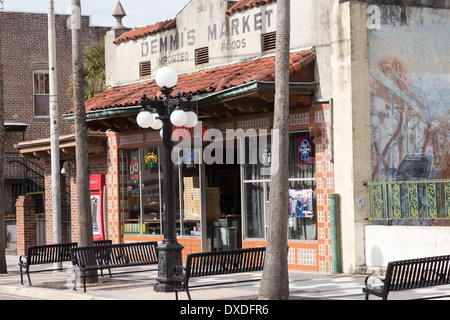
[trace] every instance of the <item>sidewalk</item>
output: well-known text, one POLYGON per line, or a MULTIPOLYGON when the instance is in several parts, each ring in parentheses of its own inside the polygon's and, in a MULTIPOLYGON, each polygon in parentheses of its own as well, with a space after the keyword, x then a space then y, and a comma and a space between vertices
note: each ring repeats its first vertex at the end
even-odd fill
MULTIPOLYGON (((131 270, 139 271, 156 269, 157 266, 120 269, 112 270, 113 275, 112 279, 107 275, 99 278, 99 284, 87 285, 87 292, 84 294, 82 285, 74 292, 73 287, 74 274, 70 263, 62 264, 68 270, 60 271, 50 271, 35 273, 31 273, 32 287, 28 283, 28 279, 24 275, 24 285, 20 285, 20 278, 17 256, 7 255, 8 275, 0 275, 0 294, 4 294, 46 300, 175 300, 175 293, 159 293, 154 291, 153 287, 156 283, 157 271, 151 271, 132 273, 122 273, 131 270)), ((364 285, 365 275, 327 274, 296 272, 290 272, 290 300, 364 300, 362 289, 364 285)), ((215 283, 215 286, 195 288, 191 290, 192 300, 252 300, 257 298, 260 281, 219 285, 220 282, 238 281, 242 279, 261 279, 261 272, 238 274, 195 279, 190 282, 192 286, 202 284, 215 283)), ((400 300, 413 299, 450 294, 450 285, 389 294, 389 300, 400 300)), ((52 264, 44 266, 31 266, 32 271, 52 268, 52 264)), ((181 291, 179 300, 187 300, 187 295, 181 291)), ((372 296, 372 300, 379 300, 372 296)))

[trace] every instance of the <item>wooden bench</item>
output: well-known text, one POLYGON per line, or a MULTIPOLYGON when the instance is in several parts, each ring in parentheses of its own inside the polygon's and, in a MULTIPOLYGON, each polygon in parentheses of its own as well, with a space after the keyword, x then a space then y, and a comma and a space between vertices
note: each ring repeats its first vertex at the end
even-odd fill
MULTIPOLYGON (((71 261, 70 249, 78 246, 76 242, 71 243, 58 244, 35 246, 30 246, 27 250, 27 256, 19 256, 19 262, 21 283, 23 286, 23 275, 27 275, 30 286, 31 284, 30 273, 44 272, 47 271, 62 270, 60 269, 51 269, 41 270, 30 272, 30 265, 38 265, 71 261)), ((110 240, 103 240, 101 241, 95 241, 94 244, 97 245, 109 244, 113 242, 110 240)))
MULTIPOLYGON (((175 287, 176 300, 178 300, 178 290, 184 290, 187 294, 190 301, 191 297, 189 290, 189 281, 191 278, 200 277, 250 272, 259 271, 263 271, 266 248, 262 247, 260 248, 254 248, 230 250, 218 251, 203 253, 188 254, 184 272, 181 266, 177 267, 173 280, 179 283, 175 287)), ((217 283, 212 284, 198 285, 194 287, 199 287, 217 285, 217 283)), ((242 282, 255 281, 256 280, 250 280, 234 281, 230 283, 238 283, 242 282)))
MULTIPOLYGON (((157 242, 142 242, 140 243, 112 244, 100 246, 80 247, 70 249, 70 253, 72 258, 72 263, 74 267, 74 272, 76 272, 76 267, 78 267, 83 274, 83 280, 84 292, 86 292, 86 271, 93 270, 101 270, 103 276, 103 269, 108 269, 110 277, 112 276, 110 268, 117 268, 158 264, 157 242)), ((75 274, 74 290, 76 290, 77 282, 77 274, 75 274)))
POLYGON ((365 287, 362 292, 366 293, 365 299, 368 300, 370 294, 380 297, 384 300, 387 300, 388 294, 392 291, 396 291, 421 288, 450 284, 450 256, 439 256, 433 257, 415 259, 389 262, 384 279, 373 275, 366 278, 365 283, 365 287), (371 283, 371 280, 375 280, 378 284, 371 283))

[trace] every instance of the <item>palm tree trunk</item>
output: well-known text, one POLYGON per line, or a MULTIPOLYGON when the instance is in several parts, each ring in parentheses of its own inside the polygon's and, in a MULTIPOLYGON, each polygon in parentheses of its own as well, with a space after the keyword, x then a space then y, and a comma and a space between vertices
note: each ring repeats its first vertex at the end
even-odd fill
MULTIPOLYGON (((93 237, 93 228, 90 201, 89 170, 87 137, 87 129, 85 103, 84 95, 85 91, 81 29, 81 7, 80 0, 72 0, 72 50, 73 72, 74 105, 75 113, 75 130, 76 152, 77 188, 77 210, 78 232, 78 245, 81 247, 92 246, 94 242, 93 237)), ((96 272, 89 275, 87 282, 93 283, 98 281, 96 272)))
POLYGON ((277 0, 277 34, 276 57, 276 69, 275 76, 276 85, 274 115, 274 123, 272 135, 272 167, 270 187, 266 257, 264 269, 259 291, 259 300, 289 300, 289 289, 287 255, 287 229, 289 206, 288 192, 289 188, 288 182, 289 174, 288 152, 289 140, 289 59, 290 37, 290 0, 277 0))

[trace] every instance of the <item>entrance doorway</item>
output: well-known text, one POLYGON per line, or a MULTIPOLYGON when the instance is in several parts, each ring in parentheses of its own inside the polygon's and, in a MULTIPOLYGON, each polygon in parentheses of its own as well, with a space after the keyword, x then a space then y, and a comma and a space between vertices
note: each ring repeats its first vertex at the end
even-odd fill
MULTIPOLYGON (((206 204, 208 232, 208 238, 211 238, 211 251, 221 250, 225 250, 242 248, 241 206, 240 168, 240 166, 236 161, 232 164, 225 164, 225 160, 223 164, 214 164, 205 166, 206 193, 206 204), (212 216, 208 214, 214 202, 210 198, 213 193, 217 193, 219 197, 219 213, 212 216)), ((236 150, 229 150, 232 152, 236 155, 236 150)), ((228 153, 224 149, 224 156, 228 153)))

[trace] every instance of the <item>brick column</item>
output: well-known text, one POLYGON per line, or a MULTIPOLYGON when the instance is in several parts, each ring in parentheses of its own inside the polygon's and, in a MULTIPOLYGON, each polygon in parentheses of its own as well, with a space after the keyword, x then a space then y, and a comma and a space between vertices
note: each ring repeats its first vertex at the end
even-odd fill
POLYGON ((119 138, 117 133, 113 132, 108 132, 107 167, 106 183, 107 195, 107 215, 108 227, 107 225, 108 238, 114 242, 112 243, 121 243, 123 239, 123 235, 121 225, 120 207, 119 203, 120 195, 120 183, 119 185, 120 178, 119 153, 118 144, 119 138))
POLYGON ((28 246, 36 245, 36 228, 35 205, 36 207, 35 201, 32 197, 20 196, 16 203, 17 234, 17 255, 26 255, 28 246))

